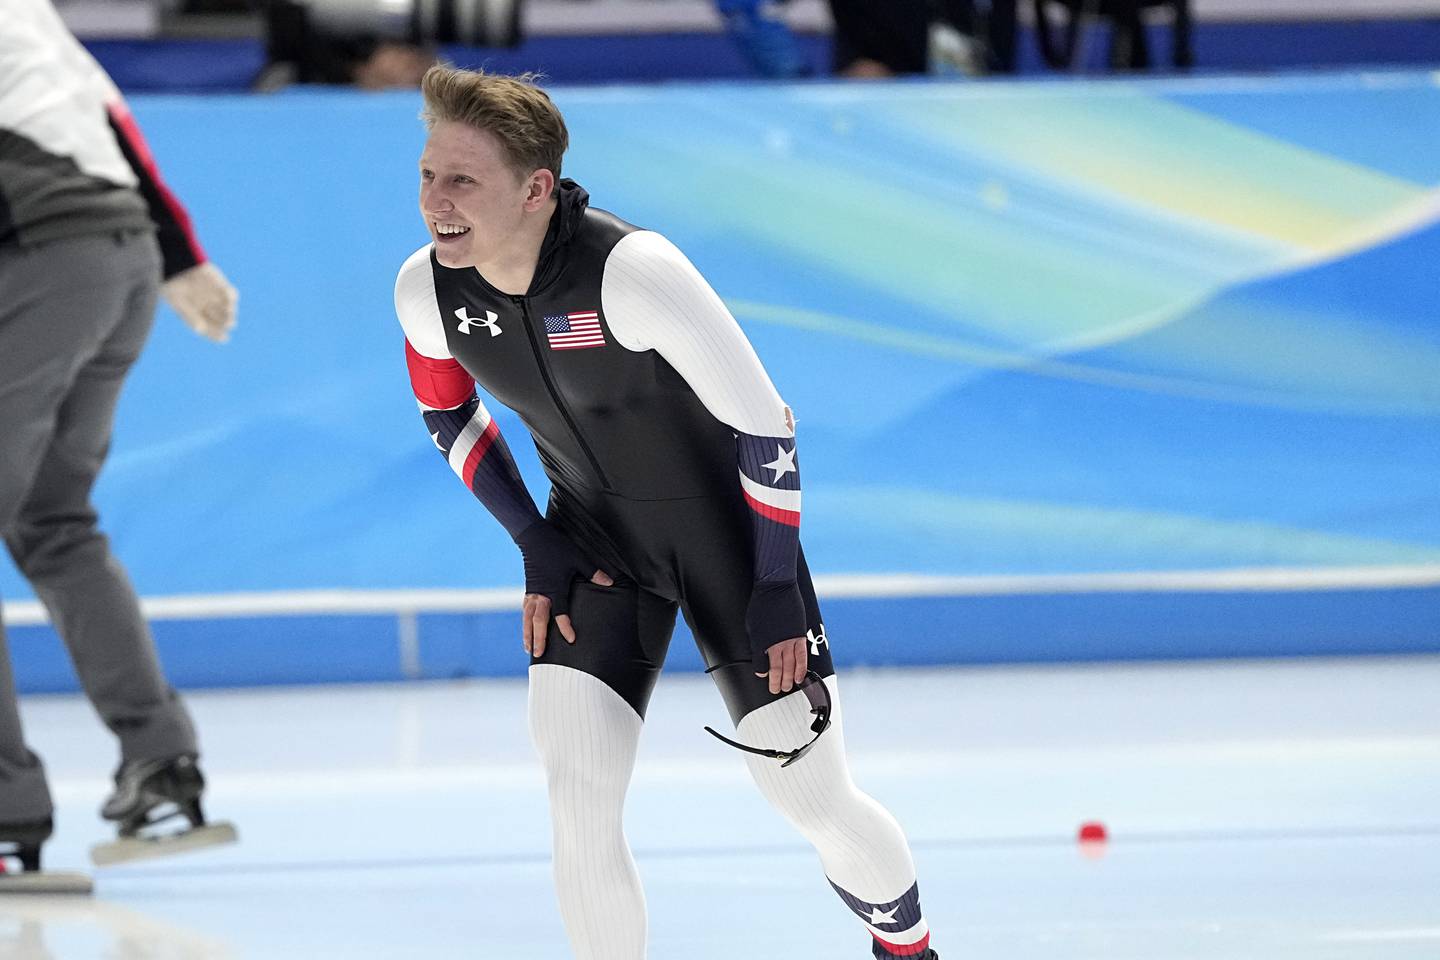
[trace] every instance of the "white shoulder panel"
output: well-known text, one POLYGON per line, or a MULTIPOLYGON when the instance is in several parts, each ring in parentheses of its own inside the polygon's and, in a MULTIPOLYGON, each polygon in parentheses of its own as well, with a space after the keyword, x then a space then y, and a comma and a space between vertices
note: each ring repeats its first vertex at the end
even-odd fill
POLYGON ((446 340, 443 322, 439 315, 430 255, 431 245, 427 244, 408 258, 397 276, 394 295, 396 313, 411 347, 423 356, 433 359, 451 359, 451 354, 446 340))
POLYGON ((118 91, 96 61, 72 35, 48 0, 3 0, 3 25, 0 29, 0 126, 26 137, 53 155, 72 158, 82 172, 119 185, 134 187, 138 182, 106 121, 107 106, 122 102, 118 91))
POLYGON ((601 299, 606 321, 617 342, 633 351, 655 350, 677 370, 716 418, 738 431, 759 436, 792 437, 785 406, 748 339, 716 293, 679 249, 661 234, 639 230, 622 238, 610 253, 604 270, 601 299))

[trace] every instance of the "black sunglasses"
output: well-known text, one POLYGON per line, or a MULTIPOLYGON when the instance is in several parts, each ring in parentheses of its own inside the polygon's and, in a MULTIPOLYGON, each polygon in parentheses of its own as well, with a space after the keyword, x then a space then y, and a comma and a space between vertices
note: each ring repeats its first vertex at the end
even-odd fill
POLYGON ((832 702, 826 685, 820 675, 810 669, 798 689, 804 692, 811 706, 811 713, 816 717, 809 727, 815 735, 809 742, 797 748, 786 750, 753 747, 728 738, 708 725, 704 729, 719 740, 737 749, 751 754, 782 761, 781 767, 787 767, 804 757, 831 724, 832 702))

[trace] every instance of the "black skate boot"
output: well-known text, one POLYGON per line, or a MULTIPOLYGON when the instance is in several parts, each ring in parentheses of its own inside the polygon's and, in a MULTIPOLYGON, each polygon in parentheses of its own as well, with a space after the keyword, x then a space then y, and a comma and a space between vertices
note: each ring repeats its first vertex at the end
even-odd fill
POLYGON ((53 819, 47 817, 41 820, 0 824, 0 895, 8 893, 70 893, 89 894, 93 888, 90 878, 83 874, 43 872, 41 868, 41 853, 43 845, 53 833, 53 819))
POLYGON ((115 775, 116 789, 100 809, 102 817, 118 824, 119 839, 113 843, 97 845, 91 851, 93 863, 104 865, 172 854, 236 841, 235 827, 228 823, 207 824, 200 799, 206 785, 194 755, 182 755, 174 758, 123 763, 115 775), (178 830, 164 831, 161 825, 183 820, 178 830))
POLYGON ((19 823, 0 824, 0 866, 11 860, 18 869, 5 869, 5 873, 39 873, 41 848, 53 833, 53 820, 48 817, 44 819, 19 823))

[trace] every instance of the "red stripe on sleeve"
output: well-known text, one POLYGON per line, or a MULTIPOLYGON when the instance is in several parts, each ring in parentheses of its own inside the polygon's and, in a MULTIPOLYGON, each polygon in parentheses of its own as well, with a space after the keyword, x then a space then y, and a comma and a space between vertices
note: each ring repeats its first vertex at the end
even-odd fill
POLYGON ((474 390, 474 380, 455 359, 435 359, 426 357, 418 353, 407 340, 405 345, 407 365, 413 391, 417 399, 426 406, 440 410, 455 408, 469 400, 474 390))
POLYGON ((149 183, 184 240, 196 263, 204 263, 207 258, 196 236, 188 213, 162 179, 152 153, 134 118, 124 103, 120 101, 109 103, 107 107, 111 121, 124 141, 124 145, 140 165, 135 174, 149 183))
POLYGON ((751 496, 748 492, 742 490, 747 501, 752 510, 769 519, 786 525, 799 528, 800 524, 800 512, 785 510, 767 505, 751 496))
POLYGON ((499 424, 492 419, 467 456, 463 469, 463 475, 468 486, 474 488, 474 475, 483 457, 499 435, 499 424))

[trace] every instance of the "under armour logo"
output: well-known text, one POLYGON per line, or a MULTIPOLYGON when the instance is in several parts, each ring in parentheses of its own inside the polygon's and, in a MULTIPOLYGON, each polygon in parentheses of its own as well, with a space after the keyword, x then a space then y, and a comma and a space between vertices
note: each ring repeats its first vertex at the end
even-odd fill
POLYGON ((461 321, 457 328, 460 333, 468 335, 471 333, 471 327, 477 325, 487 329, 492 337, 500 335, 502 331, 498 324, 498 316, 495 312, 487 310, 484 318, 470 318, 467 314, 467 307, 462 307, 453 312, 455 316, 461 321))
POLYGON ((810 652, 812 656, 818 656, 820 645, 826 645, 828 649, 828 641, 825 634, 825 629, 822 622, 818 633, 807 629, 806 637, 810 645, 810 652))

